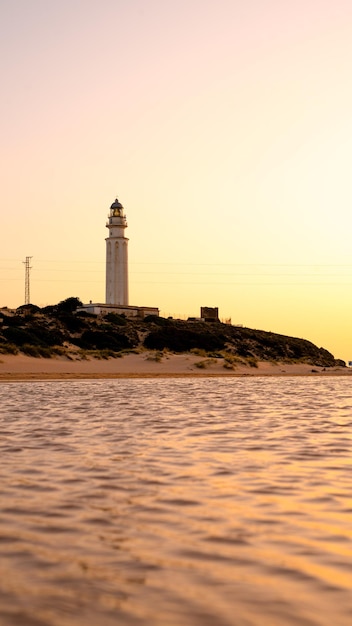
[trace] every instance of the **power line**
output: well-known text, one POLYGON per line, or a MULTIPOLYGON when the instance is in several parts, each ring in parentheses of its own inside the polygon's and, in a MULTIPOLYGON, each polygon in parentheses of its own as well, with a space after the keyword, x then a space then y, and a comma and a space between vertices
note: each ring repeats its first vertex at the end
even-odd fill
MULTIPOLYGON (((261 267, 282 267, 321 268, 352 268, 352 263, 260 263, 262 262, 254 263, 230 263, 226 262, 222 263, 218 263, 214 262, 210 263, 195 263, 191 261, 187 262, 176 262, 172 261, 168 262, 162 261, 130 261, 128 265, 159 266, 172 266, 176 267, 180 266, 197 267, 261 267)), ((84 260, 56 259, 58 260, 48 259, 38 259, 37 257, 36 265, 43 263, 57 263, 62 264, 69 263, 70 265, 81 264, 92 264, 105 266, 106 260, 94 261, 90 259, 84 260)), ((9 262, 19 262, 15 259, 9 259, 1 258, 0 263, 9 262)))

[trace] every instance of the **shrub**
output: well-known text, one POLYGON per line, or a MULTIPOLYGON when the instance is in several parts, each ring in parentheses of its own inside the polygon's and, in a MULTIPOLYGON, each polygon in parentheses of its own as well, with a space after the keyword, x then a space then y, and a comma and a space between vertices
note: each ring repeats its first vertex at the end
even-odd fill
POLYGON ((14 327, 10 327, 3 330, 3 334, 9 342, 16 344, 18 346, 22 346, 25 344, 38 345, 41 343, 38 337, 34 334, 20 328, 14 327))
POLYGON ((75 314, 76 318, 78 316, 84 318, 88 318, 95 319, 98 317, 96 313, 94 313, 82 310, 83 311, 76 311, 75 314))
POLYGON ((175 352, 188 352, 192 349, 197 348, 207 351, 210 351, 224 348, 225 338, 219 334, 212 334, 205 332, 198 332, 184 329, 179 329, 172 327, 168 328, 161 328, 157 331, 153 331, 144 339, 144 346, 149 349, 163 350, 165 348, 175 352))
POLYGON ((42 314, 52 316, 56 315, 57 309, 57 305, 47 305, 41 309, 42 314))
POLYGON ((31 325, 25 329, 14 327, 4 328, 3 333, 7 340, 19 346, 23 346, 24 344, 41 346, 46 347, 56 345, 63 345, 64 337, 59 329, 50 330, 42 326, 36 325, 31 325))
POLYGON ((134 343, 127 336, 114 332, 110 332, 110 333, 98 330, 85 330, 80 338, 74 340, 75 343, 84 349, 91 349, 100 350, 109 349, 115 352, 124 349, 133 347, 134 343))
POLYGON ((83 306, 83 304, 79 298, 75 297, 70 297, 60 302, 59 302, 57 306, 57 311, 60 312, 69 312, 71 313, 77 309, 78 307, 83 306))
POLYGON ((113 312, 108 312, 103 318, 112 324, 117 325, 124 326, 128 323, 127 322, 126 318, 118 314, 113 312))
POLYGON ((33 314, 40 311, 41 309, 37 305, 29 304, 25 304, 23 305, 22 305, 17 308, 17 312, 22 313, 29 314, 33 314))
POLYGON ((33 324, 25 329, 36 337, 37 337, 40 345, 47 346, 62 345, 64 341, 64 335, 59 328, 48 328, 42 325, 37 324, 33 324))
POLYGON ((10 316, 5 314, 3 317, 3 322, 5 326, 12 327, 21 327, 25 325, 26 324, 26 320, 24 316, 20 315, 16 315, 10 316))
POLYGON ((166 326, 170 324, 170 320, 167 319, 156 315, 149 315, 144 318, 144 322, 149 323, 154 323, 159 326, 166 326))
POLYGON ((62 313, 58 315, 58 318, 62 324, 64 324, 69 332, 76 333, 74 332, 79 332, 87 328, 88 328, 88 323, 80 316, 67 313, 62 313))
POLYGON ((244 344, 238 346, 237 351, 239 356, 247 358, 249 356, 251 356, 251 353, 249 348, 244 344))

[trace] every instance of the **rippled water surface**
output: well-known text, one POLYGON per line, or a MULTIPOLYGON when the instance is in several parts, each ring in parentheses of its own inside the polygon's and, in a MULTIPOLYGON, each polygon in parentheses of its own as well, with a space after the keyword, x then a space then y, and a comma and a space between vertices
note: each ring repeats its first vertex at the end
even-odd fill
POLYGON ((8 383, 0 384, 0 626, 283 626, 350 626, 352 622, 352 397, 349 380, 342 378, 259 378, 229 379, 105 380, 101 381, 8 383))

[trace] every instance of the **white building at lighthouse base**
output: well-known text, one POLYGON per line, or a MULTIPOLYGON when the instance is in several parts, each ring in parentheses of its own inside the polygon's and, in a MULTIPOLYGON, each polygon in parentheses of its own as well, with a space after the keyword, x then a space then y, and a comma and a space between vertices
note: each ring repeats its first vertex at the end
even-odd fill
POLYGON ((157 307, 137 306, 94 303, 90 302, 89 304, 85 304, 77 309, 77 311, 84 311, 96 315, 105 315, 110 312, 114 312, 127 318, 142 319, 150 315, 159 316, 159 310, 157 307))

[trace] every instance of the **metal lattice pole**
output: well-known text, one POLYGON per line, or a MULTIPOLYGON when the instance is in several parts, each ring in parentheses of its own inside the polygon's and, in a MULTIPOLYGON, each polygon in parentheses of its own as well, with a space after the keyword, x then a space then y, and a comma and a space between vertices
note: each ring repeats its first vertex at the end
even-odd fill
POLYGON ((31 256, 27 256, 24 262, 23 262, 25 266, 25 303, 26 305, 30 304, 30 271, 32 268, 30 265, 30 259, 32 258, 31 256))

